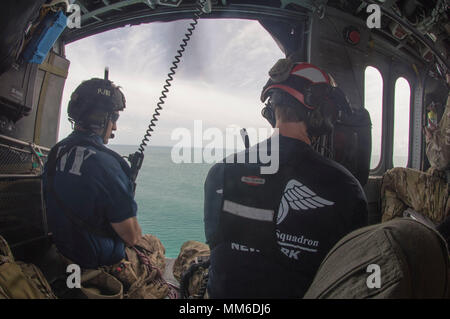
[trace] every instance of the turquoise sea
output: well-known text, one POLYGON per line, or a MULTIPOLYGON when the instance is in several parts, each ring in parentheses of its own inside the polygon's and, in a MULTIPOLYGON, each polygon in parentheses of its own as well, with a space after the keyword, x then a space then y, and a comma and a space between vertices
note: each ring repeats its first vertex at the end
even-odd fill
MULTIPOLYGON (((166 248, 166 257, 173 258, 177 257, 181 246, 186 240, 194 240, 205 242, 203 223, 203 202, 204 198, 203 187, 209 168, 214 164, 201 164, 187 163, 175 164, 171 159, 171 147, 148 146, 146 150, 143 164, 138 176, 135 198, 138 205, 138 220, 142 228, 143 233, 149 233, 158 237, 166 248)), ((123 145, 110 145, 109 147, 123 156, 127 156, 137 150, 137 146, 123 145)))

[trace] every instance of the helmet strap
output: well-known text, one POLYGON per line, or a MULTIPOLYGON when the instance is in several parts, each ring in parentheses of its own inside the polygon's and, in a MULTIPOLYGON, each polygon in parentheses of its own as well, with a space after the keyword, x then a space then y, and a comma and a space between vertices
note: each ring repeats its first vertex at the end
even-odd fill
POLYGON ((107 129, 108 131, 109 122, 111 118, 111 113, 108 113, 103 123, 103 128, 101 136, 103 141, 106 139, 107 129))
POLYGON ((111 118, 111 113, 107 113, 109 114, 105 117, 101 126, 85 123, 77 123, 72 119, 68 119, 71 123, 72 127, 72 129, 77 129, 77 127, 83 130, 99 136, 100 136, 104 142, 104 140, 106 136, 107 131, 109 122, 111 118))
POLYGON ((73 119, 69 118, 69 122, 71 123, 71 129, 74 130, 75 125, 75 121, 73 119))

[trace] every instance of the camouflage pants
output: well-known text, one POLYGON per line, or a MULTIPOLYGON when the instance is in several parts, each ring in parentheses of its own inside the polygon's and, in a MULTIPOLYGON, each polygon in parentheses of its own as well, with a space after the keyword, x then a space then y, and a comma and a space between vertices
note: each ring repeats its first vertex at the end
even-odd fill
POLYGON ((446 180, 437 173, 423 172, 417 170, 406 168, 393 168, 385 173, 381 187, 383 222, 390 220, 396 217, 402 216, 405 209, 409 207, 427 217, 436 223, 442 222, 449 213, 448 194, 448 188, 446 180))
POLYGON ((180 289, 183 297, 187 298, 202 299, 207 299, 206 285, 208 276, 208 265, 206 261, 209 261, 210 251, 208 245, 197 241, 187 241, 182 246, 179 254, 174 264, 173 270, 173 274, 180 284, 180 289))

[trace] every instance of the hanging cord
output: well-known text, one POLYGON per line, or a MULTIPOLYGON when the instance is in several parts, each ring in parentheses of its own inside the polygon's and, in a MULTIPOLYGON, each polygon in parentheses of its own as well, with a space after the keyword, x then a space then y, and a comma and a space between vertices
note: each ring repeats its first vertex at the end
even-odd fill
POLYGON ((144 152, 144 148, 149 140, 153 131, 153 127, 156 126, 155 122, 158 121, 159 111, 162 111, 162 106, 165 102, 172 81, 179 63, 188 43, 189 42, 198 23, 198 19, 203 12, 203 7, 205 6, 206 0, 199 0, 193 20, 188 28, 184 38, 182 40, 182 44, 180 44, 180 48, 177 52, 169 72, 162 92, 151 120, 147 130, 141 143, 138 150, 142 153, 144 152))
POLYGON ((197 2, 196 11, 193 20, 190 24, 185 34, 179 49, 178 50, 166 79, 162 92, 151 120, 137 152, 128 156, 128 159, 131 165, 131 175, 134 183, 143 161, 144 155, 144 148, 146 147, 150 137, 151 137, 159 117, 168 92, 174 78, 173 77, 175 74, 187 45, 190 40, 197 25, 200 17, 204 12, 208 13, 210 11, 211 7, 209 0, 200 0, 197 2))

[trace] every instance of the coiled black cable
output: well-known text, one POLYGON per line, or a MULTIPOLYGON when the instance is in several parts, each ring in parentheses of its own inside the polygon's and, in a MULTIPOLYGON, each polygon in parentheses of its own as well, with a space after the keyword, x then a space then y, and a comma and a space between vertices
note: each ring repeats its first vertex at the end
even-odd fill
POLYGON ((159 111, 162 111, 162 106, 165 102, 172 81, 181 58, 192 35, 198 23, 198 19, 203 12, 204 5, 205 7, 206 0, 200 0, 197 4, 196 10, 193 20, 190 24, 185 34, 179 49, 175 57, 169 72, 162 92, 151 120, 149 124, 143 139, 139 147, 139 151, 142 155, 144 152, 144 148, 152 135, 153 129, 156 125, 155 122, 157 122, 160 115, 159 111))
POLYGON ((135 153, 131 154, 126 157, 130 163, 130 178, 133 184, 133 192, 135 192, 137 175, 142 165, 144 157, 144 149, 151 136, 159 116, 168 93, 172 82, 182 56, 191 37, 198 23, 198 20, 204 9, 209 12, 211 6, 206 6, 206 4, 211 4, 206 0, 199 0, 196 7, 193 20, 190 24, 185 34, 179 49, 178 50, 166 79, 159 101, 141 143, 135 153))

